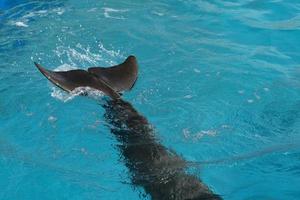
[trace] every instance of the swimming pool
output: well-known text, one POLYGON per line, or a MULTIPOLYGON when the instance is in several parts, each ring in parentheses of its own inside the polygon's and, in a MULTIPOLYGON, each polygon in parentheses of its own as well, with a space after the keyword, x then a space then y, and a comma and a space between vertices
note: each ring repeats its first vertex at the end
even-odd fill
POLYGON ((139 64, 139 78, 133 90, 124 94, 123 98, 132 103, 154 126, 161 143, 197 166, 189 169, 190 173, 198 177, 216 193, 227 199, 300 199, 300 173, 300 68, 299 16, 300 4, 290 0, 285 1, 275 0, 264 1, 246 0, 242 1, 164 0, 146 2, 134 1, 56 0, 46 2, 24 1, 2 1, 0 5, 0 93, 0 199, 150 199, 141 188, 132 186, 129 173, 117 148, 118 142, 109 130, 103 116, 105 112, 94 98, 68 95, 51 85, 34 67, 33 61, 39 62, 50 69, 87 68, 91 66, 109 66, 122 62, 128 55, 135 54, 139 64))

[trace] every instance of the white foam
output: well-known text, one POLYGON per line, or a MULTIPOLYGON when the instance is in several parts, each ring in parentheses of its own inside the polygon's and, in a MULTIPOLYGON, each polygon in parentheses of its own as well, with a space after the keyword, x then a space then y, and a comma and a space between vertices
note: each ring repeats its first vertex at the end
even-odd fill
POLYGON ((190 138, 191 134, 188 128, 186 128, 182 130, 183 134, 183 135, 186 139, 190 138))
POLYGON ((48 119, 48 121, 52 123, 57 121, 57 118, 53 116, 49 116, 48 119))
POLYGON ((72 92, 68 93, 58 88, 53 86, 52 89, 51 96, 55 98, 64 102, 67 102, 73 99, 78 96, 85 95, 86 95, 95 99, 99 99, 103 97, 104 95, 104 93, 98 90, 88 87, 81 87, 75 88, 72 92))
POLYGON ((217 132, 216 130, 203 130, 200 132, 196 134, 200 134, 198 135, 202 136, 206 135, 211 136, 216 136, 217 132))
POLYGON ((56 8, 58 9, 53 9, 53 12, 57 13, 58 15, 62 15, 65 11, 65 10, 61 8, 56 8))
POLYGON ((68 64, 65 64, 61 65, 54 69, 54 71, 65 71, 77 69, 77 68, 68 64))
POLYGON ((23 19, 27 19, 37 16, 46 16, 48 12, 47 10, 41 10, 37 11, 34 11, 30 12, 22 17, 23 19))
POLYGON ((61 15, 66 11, 62 8, 55 8, 57 9, 47 10, 40 10, 36 11, 28 12, 24 15, 17 20, 19 21, 11 21, 10 24, 13 25, 20 27, 29 27, 29 25, 27 24, 30 20, 32 18, 37 17, 35 16, 42 17, 47 16, 49 14, 56 14, 61 15))
POLYGON ((88 12, 93 12, 97 11, 97 8, 92 8, 87 11, 88 12))
MULTIPOLYGON (((64 59, 60 59, 63 64, 65 62, 65 58, 66 56, 67 58, 67 62, 72 65, 75 66, 93 66, 106 65, 104 66, 112 65, 116 65, 115 58, 121 59, 119 58, 124 58, 124 57, 120 52, 120 50, 109 49, 105 47, 104 46, 101 42, 96 42, 96 44, 98 48, 91 48, 88 44, 88 46, 78 43, 75 47, 73 47, 62 45, 57 46, 55 50, 52 51, 60 58, 64 57, 64 59)), ((112 45, 111 48, 113 48, 112 45)))
POLYGON ((40 10, 35 13, 39 14, 45 14, 49 11, 45 10, 40 10))
POLYGON ((117 9, 106 7, 101 8, 104 10, 104 15, 106 18, 110 18, 122 20, 125 19, 123 16, 119 16, 115 17, 117 16, 112 16, 111 13, 123 13, 128 11, 128 9, 117 9))
POLYGON ((200 69, 194 68, 194 72, 196 73, 200 73, 202 71, 198 70, 200 69))
POLYGON ((248 99, 247 102, 249 103, 253 103, 255 101, 252 99, 248 99))
POLYGON ((190 95, 185 95, 184 98, 186 99, 190 99, 194 96, 190 95))
POLYGON ((15 21, 15 25, 19 27, 28 27, 28 25, 21 21, 17 21, 16 23, 15 21))
POLYGON ((230 128, 230 125, 224 124, 221 126, 221 128, 226 129, 230 128))
POLYGON ((54 8, 56 9, 46 10, 42 10, 34 11, 30 12, 22 17, 22 18, 27 20, 27 19, 38 16, 39 17, 43 17, 48 15, 49 14, 56 14, 61 15, 66 11, 62 8, 54 8))
POLYGON ((159 16, 164 16, 165 14, 161 12, 156 11, 152 11, 153 14, 159 16))
POLYGON ((191 132, 188 128, 184 128, 186 129, 183 129, 183 135, 185 139, 193 139, 191 140, 196 141, 204 137, 205 136, 209 136, 213 137, 217 135, 217 130, 212 129, 208 130, 202 130, 199 132, 195 133, 191 133, 191 132))
POLYGON ((240 94, 244 94, 245 91, 243 90, 239 90, 238 93, 240 94))
POLYGON ((69 94, 63 91, 56 87, 52 86, 51 89, 52 90, 51 95, 53 97, 56 99, 61 100, 61 101, 66 102, 74 98, 75 97, 73 97, 69 94))
POLYGON ((81 44, 77 44, 75 48, 68 47, 64 46, 57 46, 55 51, 54 49, 55 54, 59 57, 66 56, 67 56, 68 60, 68 62, 72 64, 73 65, 78 65, 78 63, 88 63, 91 65, 97 65, 99 61, 103 61, 102 55, 97 53, 91 52, 90 48, 89 46, 85 47, 84 48, 81 44))

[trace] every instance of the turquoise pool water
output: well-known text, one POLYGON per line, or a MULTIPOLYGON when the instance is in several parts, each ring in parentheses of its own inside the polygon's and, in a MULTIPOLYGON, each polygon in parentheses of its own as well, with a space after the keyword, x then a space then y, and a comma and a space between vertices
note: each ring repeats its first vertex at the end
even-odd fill
POLYGON ((33 61, 37 61, 50 69, 87 68, 91 66, 108 66, 122 62, 130 54, 136 55, 140 67, 139 78, 133 90, 124 94, 124 98, 133 104, 153 125, 162 144, 180 154, 183 158, 196 164, 190 171, 224 199, 237 200, 244 199, 269 200, 300 199, 300 7, 300 3, 294 0, 234 0, 207 0, 135 1, 59 0, 46 2, 25 0, 19 1, 1 0, 0 5, 0 138, 0 199, 151 199, 143 194, 143 189, 132 186, 127 169, 117 148, 118 142, 110 132, 103 117, 104 111, 97 99, 66 94, 53 86, 34 68, 33 61))

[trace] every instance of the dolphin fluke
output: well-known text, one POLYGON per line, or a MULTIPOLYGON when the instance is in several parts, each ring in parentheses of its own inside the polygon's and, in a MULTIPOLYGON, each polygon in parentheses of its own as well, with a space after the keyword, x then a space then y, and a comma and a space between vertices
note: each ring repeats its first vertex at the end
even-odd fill
POLYGON ((79 87, 88 87, 102 91, 113 99, 117 99, 120 98, 119 92, 126 90, 130 90, 133 86, 137 78, 137 74, 138 70, 136 59, 134 56, 129 56, 123 63, 118 65, 106 68, 100 67, 93 67, 88 69, 88 71, 83 70, 79 69, 78 70, 62 71, 57 71, 59 72, 48 70, 46 69, 36 62, 34 63, 41 73, 49 80, 54 84, 64 90, 70 92, 79 87))
POLYGON ((129 56, 123 63, 118 65, 106 68, 100 67, 93 67, 88 69, 88 72, 94 74, 98 77, 103 80, 116 91, 119 92, 127 90, 129 90, 133 87, 135 82, 137 78, 138 68, 136 58, 133 56, 129 56))

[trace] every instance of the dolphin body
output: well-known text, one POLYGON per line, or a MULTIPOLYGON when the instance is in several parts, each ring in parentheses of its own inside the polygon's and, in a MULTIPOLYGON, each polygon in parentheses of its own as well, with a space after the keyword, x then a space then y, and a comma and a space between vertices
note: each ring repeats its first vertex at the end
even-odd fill
POLYGON ((56 72, 48 70, 36 63, 35 64, 42 74, 46 76, 50 81, 65 91, 70 92, 79 87, 89 87, 103 92, 112 98, 102 105, 106 112, 104 116, 105 120, 110 124, 109 128, 120 143, 119 150, 130 173, 133 186, 142 186, 146 193, 150 195, 153 200, 181 200, 185 199, 196 200, 221 200, 220 196, 215 194, 198 178, 186 172, 187 162, 175 153, 163 146, 155 137, 155 131, 144 116, 138 113, 134 107, 128 102, 121 99, 119 92, 131 89, 136 81, 138 68, 137 62, 135 56, 130 56, 121 64, 107 68, 99 67, 93 67, 88 69, 88 71, 82 70, 73 70, 61 72, 56 72))

